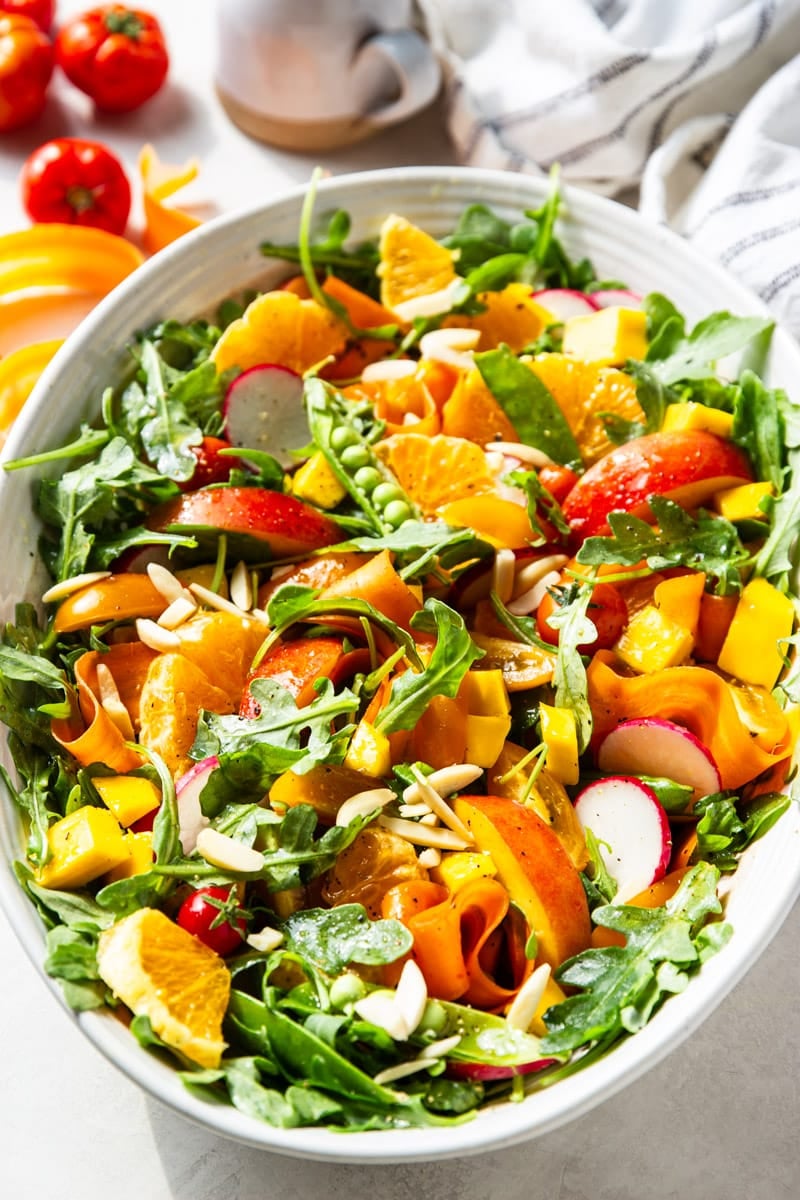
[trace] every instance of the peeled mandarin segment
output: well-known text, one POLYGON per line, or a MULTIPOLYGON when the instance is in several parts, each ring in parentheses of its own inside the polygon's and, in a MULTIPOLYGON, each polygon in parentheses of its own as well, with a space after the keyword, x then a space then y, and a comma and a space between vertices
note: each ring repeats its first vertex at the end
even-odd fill
POLYGON ((211 356, 219 372, 235 366, 245 369, 261 364, 276 363, 301 374, 330 355, 336 355, 344 348, 347 338, 347 329, 329 310, 321 308, 314 300, 302 300, 290 291, 273 291, 261 295, 251 302, 242 317, 230 324, 216 345, 211 356))
POLYGON ((396 476, 402 488, 427 516, 434 515, 440 507, 452 501, 482 494, 493 490, 494 481, 488 469, 483 451, 474 444, 463 439, 438 435, 431 437, 412 433, 400 436, 396 435, 377 443, 375 451, 396 476))
POLYGON ((19 413, 43 371, 63 343, 62 338, 48 341, 35 343, 21 348, 0 359, 0 440, 4 437, 19 413))
POLYGON ((78 225, 49 223, 35 225, 28 229, 0 237, 0 296, 31 289, 65 288, 102 297, 143 262, 143 254, 126 239, 102 230, 78 225))
POLYGON ((423 879, 428 875, 419 863, 415 849, 408 841, 377 825, 370 825, 361 831, 350 845, 339 856, 327 876, 323 889, 324 899, 333 906, 348 903, 362 903, 373 920, 381 917, 381 905, 384 895, 393 887, 408 880, 423 879))
POLYGON ((493 441, 518 442, 518 435, 513 425, 489 389, 477 368, 461 374, 442 410, 442 431, 445 435, 465 438, 483 447, 493 441))
POLYGON ((479 330, 481 336, 476 349, 481 352, 496 348, 502 344, 507 344, 513 353, 519 353, 532 343, 552 321, 552 315, 532 299, 532 290, 528 284, 512 283, 501 290, 481 293, 477 298, 487 311, 466 318, 460 314, 445 318, 443 326, 466 327, 479 330))
POLYGON ((379 243, 380 262, 376 270, 381 280, 381 303, 391 310, 398 304, 422 295, 428 295, 442 290, 456 278, 453 254, 429 235, 400 216, 390 215, 381 228, 379 243))
POLYGON ((600 413, 612 413, 628 420, 644 420, 644 415, 639 404, 634 380, 622 371, 600 364, 573 359, 563 354, 552 353, 538 356, 530 362, 530 367, 550 391, 563 413, 578 444, 585 463, 589 466, 611 449, 613 444, 608 437, 600 413))
POLYGON ((144 242, 147 250, 152 254, 201 224, 199 220, 183 210, 162 203, 197 177, 199 166, 195 159, 179 167, 161 163, 153 147, 145 144, 139 156, 139 169, 142 181, 145 218, 144 242))
POLYGON ((157 1035, 170 1046, 201 1066, 217 1067, 226 1045, 222 1037, 222 1022, 229 999, 231 976, 222 959, 199 940, 175 924, 160 910, 143 907, 103 932, 99 940, 97 960, 100 977, 134 1014, 147 1017, 157 1035))
POLYGON ((219 714, 228 714, 235 710, 226 692, 213 684, 202 670, 181 653, 159 654, 151 664, 141 692, 140 707, 140 744, 159 754, 164 760, 169 770, 177 777, 190 767, 188 752, 196 736, 198 715, 202 709, 219 714))

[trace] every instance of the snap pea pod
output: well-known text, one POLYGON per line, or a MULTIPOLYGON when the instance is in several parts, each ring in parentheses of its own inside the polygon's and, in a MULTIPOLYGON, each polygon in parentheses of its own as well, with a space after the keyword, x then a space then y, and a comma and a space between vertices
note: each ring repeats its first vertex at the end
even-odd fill
POLYGON ((381 461, 349 415, 345 403, 338 399, 336 392, 317 377, 306 381, 305 396, 309 427, 316 447, 321 451, 337 479, 368 518, 378 534, 388 534, 410 520, 421 520, 421 512, 403 489, 394 475, 381 461))

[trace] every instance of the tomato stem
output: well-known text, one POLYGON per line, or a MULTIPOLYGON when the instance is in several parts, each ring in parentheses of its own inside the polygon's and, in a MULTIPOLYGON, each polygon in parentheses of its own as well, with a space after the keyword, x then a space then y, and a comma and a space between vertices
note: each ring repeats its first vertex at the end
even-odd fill
POLYGON ((105 15, 104 22, 110 33, 122 34, 136 41, 144 28, 141 20, 130 10, 123 11, 113 11, 105 15))
POLYGON ((66 200, 75 213, 79 215, 96 208, 94 192, 90 189, 81 185, 73 185, 68 188, 66 192, 66 200))

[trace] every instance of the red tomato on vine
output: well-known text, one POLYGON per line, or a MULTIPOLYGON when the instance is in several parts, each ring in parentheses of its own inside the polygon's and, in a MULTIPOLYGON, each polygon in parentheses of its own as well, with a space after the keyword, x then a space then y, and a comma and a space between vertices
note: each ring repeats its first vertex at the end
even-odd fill
POLYGON ((163 31, 157 19, 146 11, 113 4, 92 9, 66 21, 59 31, 56 42, 56 61, 73 84, 90 96, 98 108, 111 112, 127 112, 137 108, 155 95, 166 79, 169 62, 163 31))

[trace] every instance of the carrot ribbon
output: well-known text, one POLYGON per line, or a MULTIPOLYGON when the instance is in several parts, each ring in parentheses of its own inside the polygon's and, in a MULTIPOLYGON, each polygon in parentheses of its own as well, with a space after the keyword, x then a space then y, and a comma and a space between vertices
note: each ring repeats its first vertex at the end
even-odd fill
POLYGON ((51 729, 55 740, 84 767, 100 761, 122 775, 142 765, 142 757, 130 748, 121 732, 101 703, 97 671, 98 662, 103 662, 110 671, 122 700, 134 720, 138 715, 138 700, 149 663, 156 654, 140 644, 121 644, 111 647, 107 653, 87 652, 78 659, 75 665, 78 705, 69 718, 53 719, 51 729))

